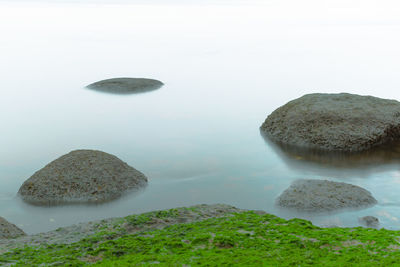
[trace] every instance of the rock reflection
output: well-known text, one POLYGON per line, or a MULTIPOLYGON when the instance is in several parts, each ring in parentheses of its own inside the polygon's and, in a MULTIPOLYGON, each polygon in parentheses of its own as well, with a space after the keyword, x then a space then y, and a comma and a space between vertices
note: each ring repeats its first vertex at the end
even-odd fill
POLYGON ((380 171, 394 168, 394 165, 400 164, 400 141, 393 142, 378 146, 367 151, 359 152, 348 152, 326 151, 301 148, 283 144, 272 141, 272 140, 260 130, 261 135, 265 141, 290 167, 299 168, 316 172, 343 171, 356 172, 356 173, 374 170, 380 171))

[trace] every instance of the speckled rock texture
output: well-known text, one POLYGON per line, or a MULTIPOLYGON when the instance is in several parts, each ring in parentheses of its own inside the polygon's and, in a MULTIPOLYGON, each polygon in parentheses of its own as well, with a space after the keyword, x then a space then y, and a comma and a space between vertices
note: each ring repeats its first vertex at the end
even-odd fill
POLYGON ((334 211, 346 208, 351 208, 355 209, 364 208, 376 204, 377 200, 372 196, 370 192, 358 186, 339 182, 334 182, 325 180, 301 179, 295 181, 277 198, 276 202, 277 206, 293 209, 300 211, 313 212, 319 212, 334 211))
POLYGON ((42 205, 52 205, 74 203, 95 203, 108 201, 119 197, 125 192, 130 191, 144 187, 147 183, 147 179, 143 174, 111 154, 94 150, 75 150, 53 161, 35 173, 27 180, 23 183, 18 192, 22 199, 33 204, 42 205))
POLYGON ((91 84, 87 86, 87 88, 98 91, 107 93, 122 94, 130 94, 141 93, 150 91, 155 90, 163 86, 163 83, 157 80, 144 78, 114 78, 112 79, 108 79, 96 82, 91 84))
POLYGON ((22 230, 15 225, 9 222, 2 217, 0 217, 0 239, 6 239, 15 238, 26 235, 22 230))
POLYGON ((270 114, 262 125, 261 130, 273 141, 283 144, 304 148, 351 152, 367 150, 375 146, 391 141, 400 139, 400 103, 394 100, 390 100, 369 96, 363 96, 345 93, 335 94, 308 94, 287 103, 270 114))

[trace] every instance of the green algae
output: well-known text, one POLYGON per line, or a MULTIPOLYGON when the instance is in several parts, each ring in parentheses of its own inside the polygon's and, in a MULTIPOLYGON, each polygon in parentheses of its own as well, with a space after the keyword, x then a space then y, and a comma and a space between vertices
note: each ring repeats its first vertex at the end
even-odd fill
POLYGON ((166 220, 179 216, 179 211, 171 210, 127 216, 119 221, 120 226, 110 231, 102 229, 97 233, 72 244, 55 245, 29 246, 12 250, 0 256, 0 264, 14 264, 18 266, 53 265, 82 266, 88 265, 107 266, 157 265, 166 266, 229 266, 233 265, 246 266, 299 266, 315 265, 338 266, 400 266, 400 231, 381 230, 360 227, 352 228, 319 228, 304 220, 299 219, 285 220, 270 214, 258 214, 252 211, 233 213, 223 217, 211 218, 201 221, 171 225, 161 229, 152 229, 134 233, 127 233, 122 225, 139 226, 157 218, 166 220))

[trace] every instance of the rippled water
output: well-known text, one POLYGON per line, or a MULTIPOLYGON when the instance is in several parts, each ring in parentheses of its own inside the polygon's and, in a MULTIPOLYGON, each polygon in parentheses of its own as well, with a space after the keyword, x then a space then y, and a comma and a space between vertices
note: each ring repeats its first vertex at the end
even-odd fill
POLYGON ((391 229, 400 229, 400 202, 396 194, 400 189, 400 175, 398 147, 391 146, 375 153, 347 158, 302 154, 298 151, 285 150, 265 141, 259 131, 259 126, 274 109, 290 100, 311 92, 347 92, 399 100, 400 20, 396 12, 397 2, 351 1, 282 1, 265 1, 253 2, 195 2, 150 2, 122 1, 115 4, 94 1, 24 2, 0 2, 0 75, 0 120, 2 124, 0 145, 0 214, 29 233, 44 231, 77 222, 159 209, 203 203, 226 203, 242 208, 265 210, 286 218, 297 216, 309 219, 319 225, 356 226, 358 216, 373 215, 379 217, 382 226, 391 229), (144 191, 106 204, 94 206, 37 207, 25 204, 15 197, 20 185, 36 171, 52 160, 72 150, 81 148, 96 149, 114 154, 149 177, 149 185, 144 191), (380 203, 370 209, 318 215, 292 213, 274 208, 274 199, 297 178, 323 178, 355 184, 370 190, 380 203), (160 90, 138 95, 109 95, 83 89, 87 84, 112 77, 146 77, 160 80, 166 84, 160 90))

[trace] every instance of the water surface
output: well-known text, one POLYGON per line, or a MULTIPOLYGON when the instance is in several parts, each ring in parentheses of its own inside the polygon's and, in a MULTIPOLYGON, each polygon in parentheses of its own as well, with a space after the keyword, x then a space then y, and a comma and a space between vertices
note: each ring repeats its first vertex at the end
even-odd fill
POLYGON ((73 223, 152 210, 206 203, 224 203, 243 208, 264 210, 286 218, 297 216, 310 219, 317 225, 357 226, 357 216, 376 215, 384 228, 400 229, 400 203, 396 194, 400 189, 400 169, 397 161, 385 160, 376 165, 350 164, 341 167, 290 158, 265 141, 260 134, 259 126, 274 109, 306 93, 323 92, 335 93, 346 92, 399 100, 400 20, 396 11, 396 2, 350 1, 275 1, 256 1, 186 3, 179 2, 119 1, 116 5, 106 1, 62 1, 50 3, 43 1, 0 1, 0 57, 1 87, 0 108, 1 133, 0 146, 0 215, 30 233, 45 231, 73 223), (149 177, 149 184, 145 191, 102 205, 90 206, 38 207, 25 204, 15 197, 20 185, 36 171, 52 160, 74 149, 98 149, 117 156, 149 177), (297 178, 327 179, 355 184, 370 190, 380 203, 374 207, 359 211, 350 211, 326 215, 296 214, 275 208, 273 200, 297 178), (157 79, 166 84, 157 91, 136 95, 111 95, 85 90, 84 86, 93 82, 114 77, 147 77, 157 79))

